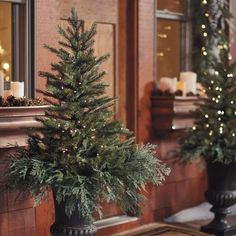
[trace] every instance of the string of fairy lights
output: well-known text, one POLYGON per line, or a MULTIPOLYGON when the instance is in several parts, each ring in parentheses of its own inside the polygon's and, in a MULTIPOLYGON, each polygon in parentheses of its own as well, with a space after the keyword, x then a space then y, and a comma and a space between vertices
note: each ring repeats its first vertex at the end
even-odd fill
MULTIPOLYGON (((203 108, 202 113, 203 119, 209 136, 217 135, 221 135, 224 133, 226 125, 223 118, 226 112, 224 108, 221 104, 223 104, 222 100, 225 93, 227 93, 226 89, 218 79, 222 78, 222 74, 211 66, 209 62, 213 57, 218 58, 220 64, 220 53, 227 53, 229 61, 231 61, 232 57, 229 51, 230 45, 229 38, 225 30, 225 26, 230 18, 230 16, 225 16, 223 11, 226 9, 229 10, 228 2, 225 0, 220 0, 216 1, 210 0, 201 0, 201 11, 199 30, 202 45, 200 49, 200 57, 206 67, 202 69, 204 70, 203 74, 207 77, 211 77, 210 83, 204 88, 207 88, 206 92, 206 96, 210 99, 216 104, 216 108, 219 104, 219 108, 218 110, 214 107, 208 114, 203 108), (217 118, 219 125, 214 123, 210 122, 212 118, 217 118), (218 7, 218 9, 212 8, 213 4, 220 4, 213 7, 218 7), (222 21, 222 17, 226 17, 224 21, 222 21), (219 29, 219 22, 221 27, 219 29), (214 117, 211 117, 212 113, 214 117), (218 126, 216 129, 216 124, 218 126)), ((234 78, 234 74, 231 72, 228 73, 226 72, 225 80, 234 78)), ((199 129, 197 128, 203 128, 196 125, 192 127, 193 132, 199 129)), ((229 103, 232 105, 236 102, 232 99, 229 103)), ((235 138, 236 134, 232 131, 231 135, 235 138)), ((234 111, 234 115, 236 116, 236 111, 234 111)))

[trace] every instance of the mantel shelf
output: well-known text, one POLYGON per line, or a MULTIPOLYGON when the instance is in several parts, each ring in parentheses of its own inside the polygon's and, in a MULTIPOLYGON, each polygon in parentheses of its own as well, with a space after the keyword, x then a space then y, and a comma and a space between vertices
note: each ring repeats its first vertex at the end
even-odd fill
POLYGON ((154 131, 161 132, 167 131, 184 129, 192 127, 195 119, 196 113, 197 108, 199 103, 202 103, 203 99, 196 97, 163 96, 158 96, 154 94, 151 99, 152 101, 152 110, 151 108, 152 115, 152 119, 154 131))
POLYGON ((42 105, 44 106, 38 106, 16 107, 0 107, 0 148, 9 148, 14 147, 17 143, 17 145, 22 146, 26 145, 27 133, 26 129, 29 128, 36 127, 40 125, 40 123, 35 120, 35 117, 41 117, 45 115, 45 110, 49 107, 46 105, 42 105))

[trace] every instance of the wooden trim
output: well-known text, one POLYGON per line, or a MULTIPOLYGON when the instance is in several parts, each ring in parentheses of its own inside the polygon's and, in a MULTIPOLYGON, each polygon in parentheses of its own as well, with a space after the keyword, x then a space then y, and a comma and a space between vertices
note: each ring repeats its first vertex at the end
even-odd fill
POLYGON ((49 106, 47 105, 43 105, 41 106, 34 106, 10 107, 0 107, 0 123, 4 118, 8 119, 13 118, 19 117, 17 118, 24 117, 30 117, 35 116, 44 115, 45 111, 49 106))
POLYGON ((126 54, 127 48, 127 38, 126 34, 127 30, 127 23, 126 25, 127 17, 126 13, 127 5, 127 0, 118 0, 118 25, 117 29, 118 31, 116 35, 117 39, 117 47, 115 48, 119 49, 116 52, 117 56, 116 75, 116 79, 117 83, 115 85, 116 92, 115 94, 119 95, 118 107, 117 112, 118 110, 118 118, 121 119, 124 124, 127 125, 127 112, 126 108, 127 96, 126 83, 127 77, 126 79, 127 67, 127 58, 126 54))
POLYGON ((0 110, 0 148, 11 148, 17 145, 21 146, 25 146, 27 143, 26 141, 28 136, 27 135, 27 130, 28 128, 37 127, 41 126, 41 123, 36 121, 34 117, 41 117, 45 115, 45 111, 49 107, 45 105, 45 106, 20 107, 1 107, 0 110))
POLYGON ((136 136, 138 131, 138 23, 139 25, 138 19, 139 1, 135 0, 127 0, 127 56, 127 90, 128 94, 127 99, 127 125, 129 129, 133 131, 136 136))
POLYGON ((203 100, 196 97, 167 97, 157 96, 153 95, 152 98, 152 110, 151 108, 152 115, 152 119, 153 129, 159 133, 176 130, 190 128, 193 126, 195 120, 196 112, 199 103, 203 103, 203 100))
POLYGON ((172 235, 177 234, 175 235, 180 235, 199 236, 207 236, 208 234, 203 233, 196 230, 173 225, 166 224, 160 223, 152 223, 145 225, 128 231, 116 234, 113 234, 113 236, 134 236, 157 235, 168 235, 168 234, 172 235))
POLYGON ((11 3, 24 4, 26 3, 26 0, 0 0, 0 2, 7 2, 11 3))

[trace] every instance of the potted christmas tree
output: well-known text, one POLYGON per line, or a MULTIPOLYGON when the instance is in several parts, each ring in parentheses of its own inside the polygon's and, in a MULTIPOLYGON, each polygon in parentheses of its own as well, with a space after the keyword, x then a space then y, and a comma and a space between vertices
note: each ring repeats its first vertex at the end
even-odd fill
POLYGON ((68 23, 66 28, 59 27, 59 32, 64 40, 59 41, 60 49, 45 46, 58 57, 58 62, 51 64, 53 72, 41 72, 41 76, 47 78, 47 89, 45 93, 52 106, 47 110, 45 118, 39 118, 43 126, 32 131, 29 136, 27 149, 19 149, 10 163, 6 176, 7 183, 12 187, 31 192, 35 198, 36 202, 40 202, 51 188, 53 192, 55 207, 55 222, 51 228, 52 235, 94 235, 96 230, 92 224, 93 220, 93 214, 97 212, 101 213, 101 201, 116 201, 124 212, 136 212, 143 197, 140 193, 146 183, 160 184, 170 170, 156 158, 153 145, 138 146, 134 143, 134 139, 129 130, 124 127, 120 121, 114 120, 113 108, 115 99, 105 95, 107 84, 102 81, 105 72, 99 70, 99 66, 108 56, 95 57, 93 47, 96 25, 92 26, 88 31, 84 31, 84 22, 79 20, 74 8, 69 18, 63 20, 68 23))
POLYGON ((236 203, 236 111, 235 107, 236 103, 236 78, 234 75, 236 62, 233 62, 230 54, 229 33, 229 23, 231 16, 229 8, 229 1, 225 0, 203 0, 201 1, 193 1, 195 16, 194 28, 196 48, 196 54, 194 58, 201 82, 206 91, 206 97, 204 100, 204 104, 200 105, 196 122, 192 130, 188 131, 181 143, 181 156, 183 162, 190 162, 202 158, 206 161, 208 173, 208 189, 206 193, 206 198, 213 206, 212 210, 215 214, 215 218, 209 225, 202 227, 203 232, 219 235, 232 235, 236 233, 236 230, 227 223, 226 216, 229 212, 228 207, 236 203))

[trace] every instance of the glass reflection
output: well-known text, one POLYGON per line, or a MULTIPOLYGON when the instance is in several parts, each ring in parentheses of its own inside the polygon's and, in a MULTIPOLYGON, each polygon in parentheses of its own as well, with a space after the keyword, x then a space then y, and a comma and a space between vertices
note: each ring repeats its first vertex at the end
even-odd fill
POLYGON ((156 0, 157 2, 156 7, 157 5, 157 10, 167 10, 172 12, 183 13, 185 12, 185 0, 156 0))
POLYGON ((7 81, 11 79, 12 69, 12 3, 0 2, 0 71, 2 71, 4 75, 4 79, 7 81))
POLYGON ((161 77, 178 77, 180 70, 180 22, 176 21, 160 19, 157 19, 157 73, 157 77, 158 81, 161 77))

